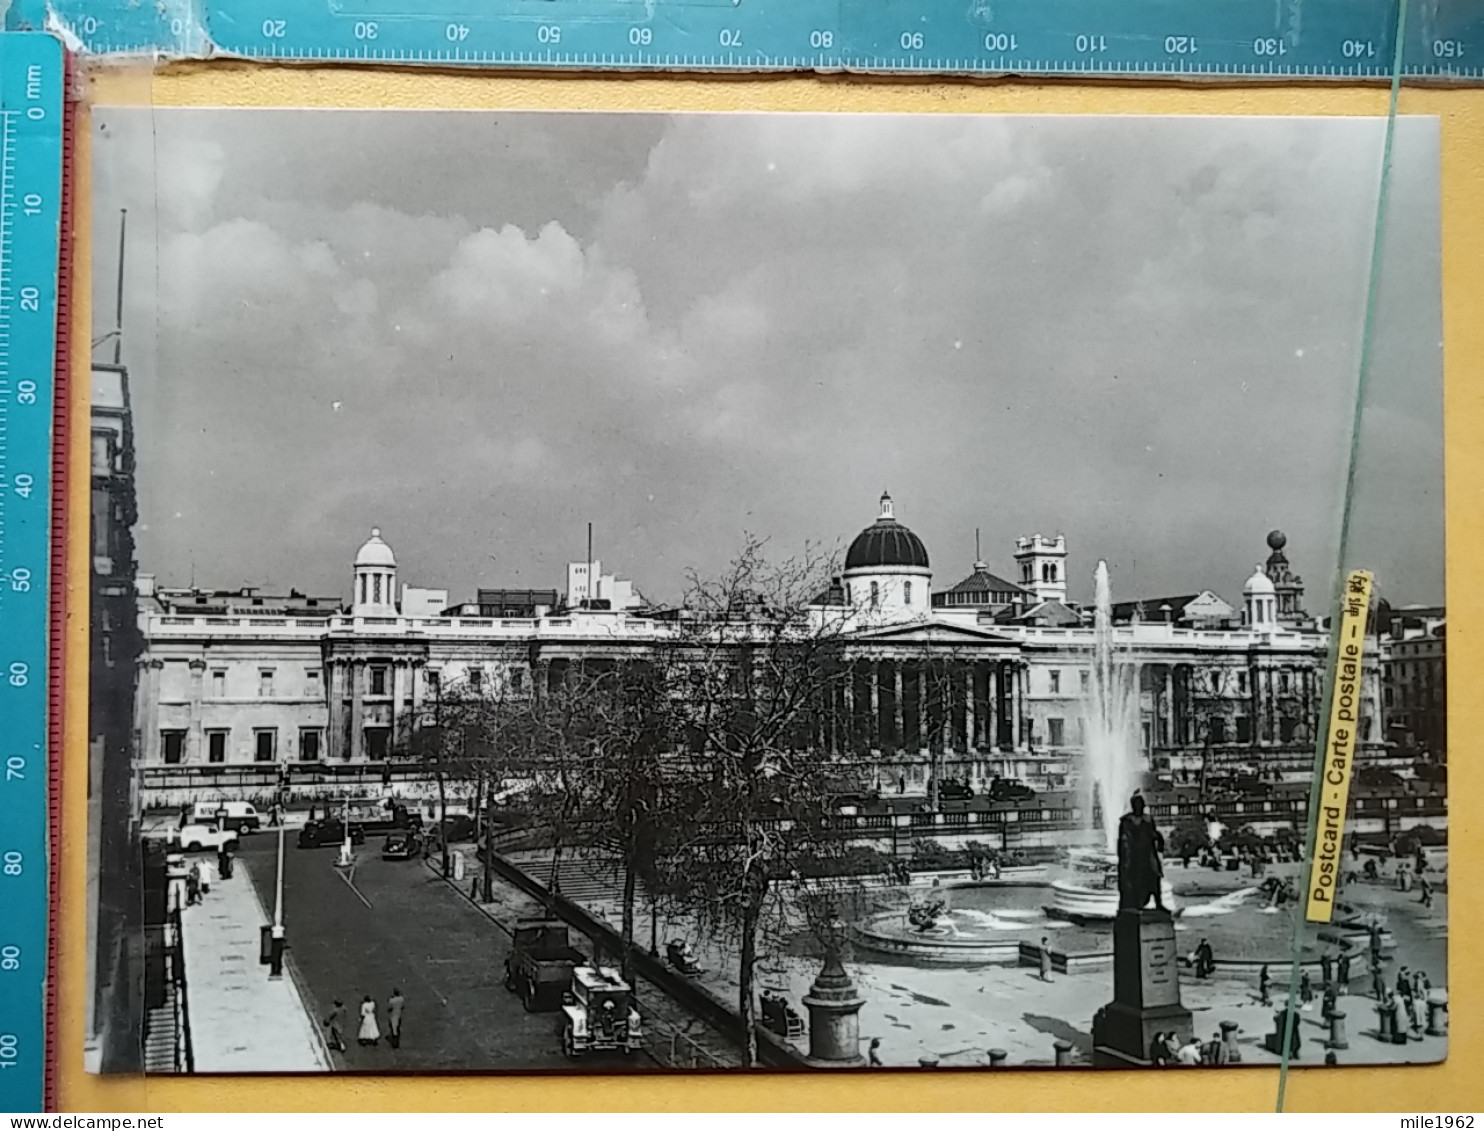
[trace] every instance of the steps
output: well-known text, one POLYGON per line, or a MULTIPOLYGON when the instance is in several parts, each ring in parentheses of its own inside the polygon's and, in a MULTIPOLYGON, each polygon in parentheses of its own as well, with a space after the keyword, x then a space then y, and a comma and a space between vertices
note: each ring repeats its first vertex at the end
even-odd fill
POLYGON ((178 1072, 177 1057, 179 1045, 176 1016, 178 990, 173 979, 167 979, 165 987, 165 999, 162 1005, 149 1011, 146 1019, 143 1063, 145 1074, 172 1074, 178 1072))

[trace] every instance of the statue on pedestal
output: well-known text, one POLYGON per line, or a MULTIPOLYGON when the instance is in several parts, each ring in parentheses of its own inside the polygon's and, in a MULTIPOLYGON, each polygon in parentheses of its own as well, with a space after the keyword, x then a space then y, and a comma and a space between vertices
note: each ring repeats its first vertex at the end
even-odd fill
POLYGON ((1162 900, 1164 838, 1146 812, 1146 804, 1140 793, 1135 791, 1130 802, 1130 811, 1120 818, 1117 843, 1119 902, 1120 910, 1143 910, 1152 896, 1156 910, 1165 910, 1162 900))

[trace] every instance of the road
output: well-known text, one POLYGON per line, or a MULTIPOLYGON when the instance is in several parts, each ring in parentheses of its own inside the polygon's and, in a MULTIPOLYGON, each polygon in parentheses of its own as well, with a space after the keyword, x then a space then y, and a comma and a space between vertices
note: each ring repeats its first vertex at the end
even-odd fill
MULTIPOLYGON (((357 863, 349 876, 334 867, 335 848, 297 850, 291 837, 285 855, 285 923, 292 962, 309 1005, 322 1021, 337 996, 346 1004, 348 1050, 334 1054, 337 1070, 374 1072, 443 1070, 534 1071, 573 1068, 560 1052, 559 1013, 528 1014, 502 984, 509 939, 490 920, 419 861, 383 861, 379 854, 382 837, 374 836, 357 849, 357 863), (360 1047, 354 1039, 362 998, 369 993, 378 1004, 380 1025, 386 1029, 385 1002, 395 986, 406 998, 402 1047, 360 1047)), ((247 864, 265 908, 273 908, 276 836, 267 831, 244 839, 240 856, 247 864)), ((584 1070, 610 1071, 654 1066, 647 1059, 583 1064, 584 1070)))

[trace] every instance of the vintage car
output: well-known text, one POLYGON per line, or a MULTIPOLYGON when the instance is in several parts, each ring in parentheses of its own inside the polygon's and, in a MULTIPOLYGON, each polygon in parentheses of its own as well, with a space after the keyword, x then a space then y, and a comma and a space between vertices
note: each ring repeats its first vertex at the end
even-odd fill
POLYGON ((571 991, 562 1009, 565 1016, 562 1033, 563 1052, 570 1059, 576 1059, 590 1052, 619 1051, 627 1056, 642 1048, 641 1018, 636 1006, 632 989, 617 970, 608 967, 578 966, 572 972, 571 991))
MULTIPOLYGON (((333 818, 309 820, 299 832, 297 843, 299 848, 314 848, 342 844, 346 835, 345 825, 340 819, 333 818)), ((350 828, 350 839, 353 844, 364 844, 365 831, 353 822, 350 828)))
POLYGON ((387 860, 403 860, 412 859, 420 854, 422 845, 420 836, 413 832, 397 832, 386 836, 382 849, 382 859, 387 860))
POLYGON ((235 849, 239 841, 239 835, 235 830, 214 824, 187 823, 169 832, 169 841, 183 852, 217 851, 223 848, 235 849))
POLYGON ((527 1012, 551 1011, 559 1006, 569 990, 573 970, 587 960, 571 943, 567 924, 557 920, 521 919, 516 922, 510 953, 506 959, 504 985, 506 989, 519 995, 527 1012))

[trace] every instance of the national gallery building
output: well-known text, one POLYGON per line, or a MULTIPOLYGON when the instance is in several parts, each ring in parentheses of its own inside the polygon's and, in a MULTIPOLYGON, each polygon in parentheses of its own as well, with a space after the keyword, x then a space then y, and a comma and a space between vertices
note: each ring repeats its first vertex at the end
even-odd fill
MULTIPOLYGON (((264 797, 285 772, 296 794, 339 796, 360 784, 373 792, 416 771, 398 758, 399 736, 431 721, 444 694, 523 695, 568 664, 638 655, 674 640, 673 623, 662 613, 541 594, 450 606, 446 592, 401 585, 393 549, 375 530, 352 559, 352 602, 336 597, 164 589, 142 574, 137 580, 142 651, 136 691, 135 781, 145 809, 222 796, 264 797)), ((1092 612, 1068 602, 1066 540, 1037 535, 1017 540, 1013 582, 977 562, 966 579, 935 592, 928 550, 881 496, 879 516, 851 542, 840 577, 816 601, 819 616, 843 617, 852 675, 843 686, 845 725, 836 736, 875 769, 873 786, 884 794, 924 795, 934 774, 979 790, 996 778, 1016 779, 1040 791, 1072 788, 1077 780, 1094 637, 1092 612)), ((1328 641, 1322 622, 1304 613, 1302 581, 1289 570, 1281 532, 1268 535, 1269 557, 1244 581, 1239 608, 1206 591, 1113 606, 1116 647, 1138 666, 1141 744, 1150 770, 1175 785, 1211 772, 1270 781, 1303 780, 1313 759, 1328 641)), ((1384 765, 1408 739, 1388 734, 1383 672, 1391 635, 1382 634, 1379 664, 1367 663, 1360 758, 1384 765)), ((1441 609, 1433 621, 1413 621, 1409 633, 1441 645, 1441 609)))

